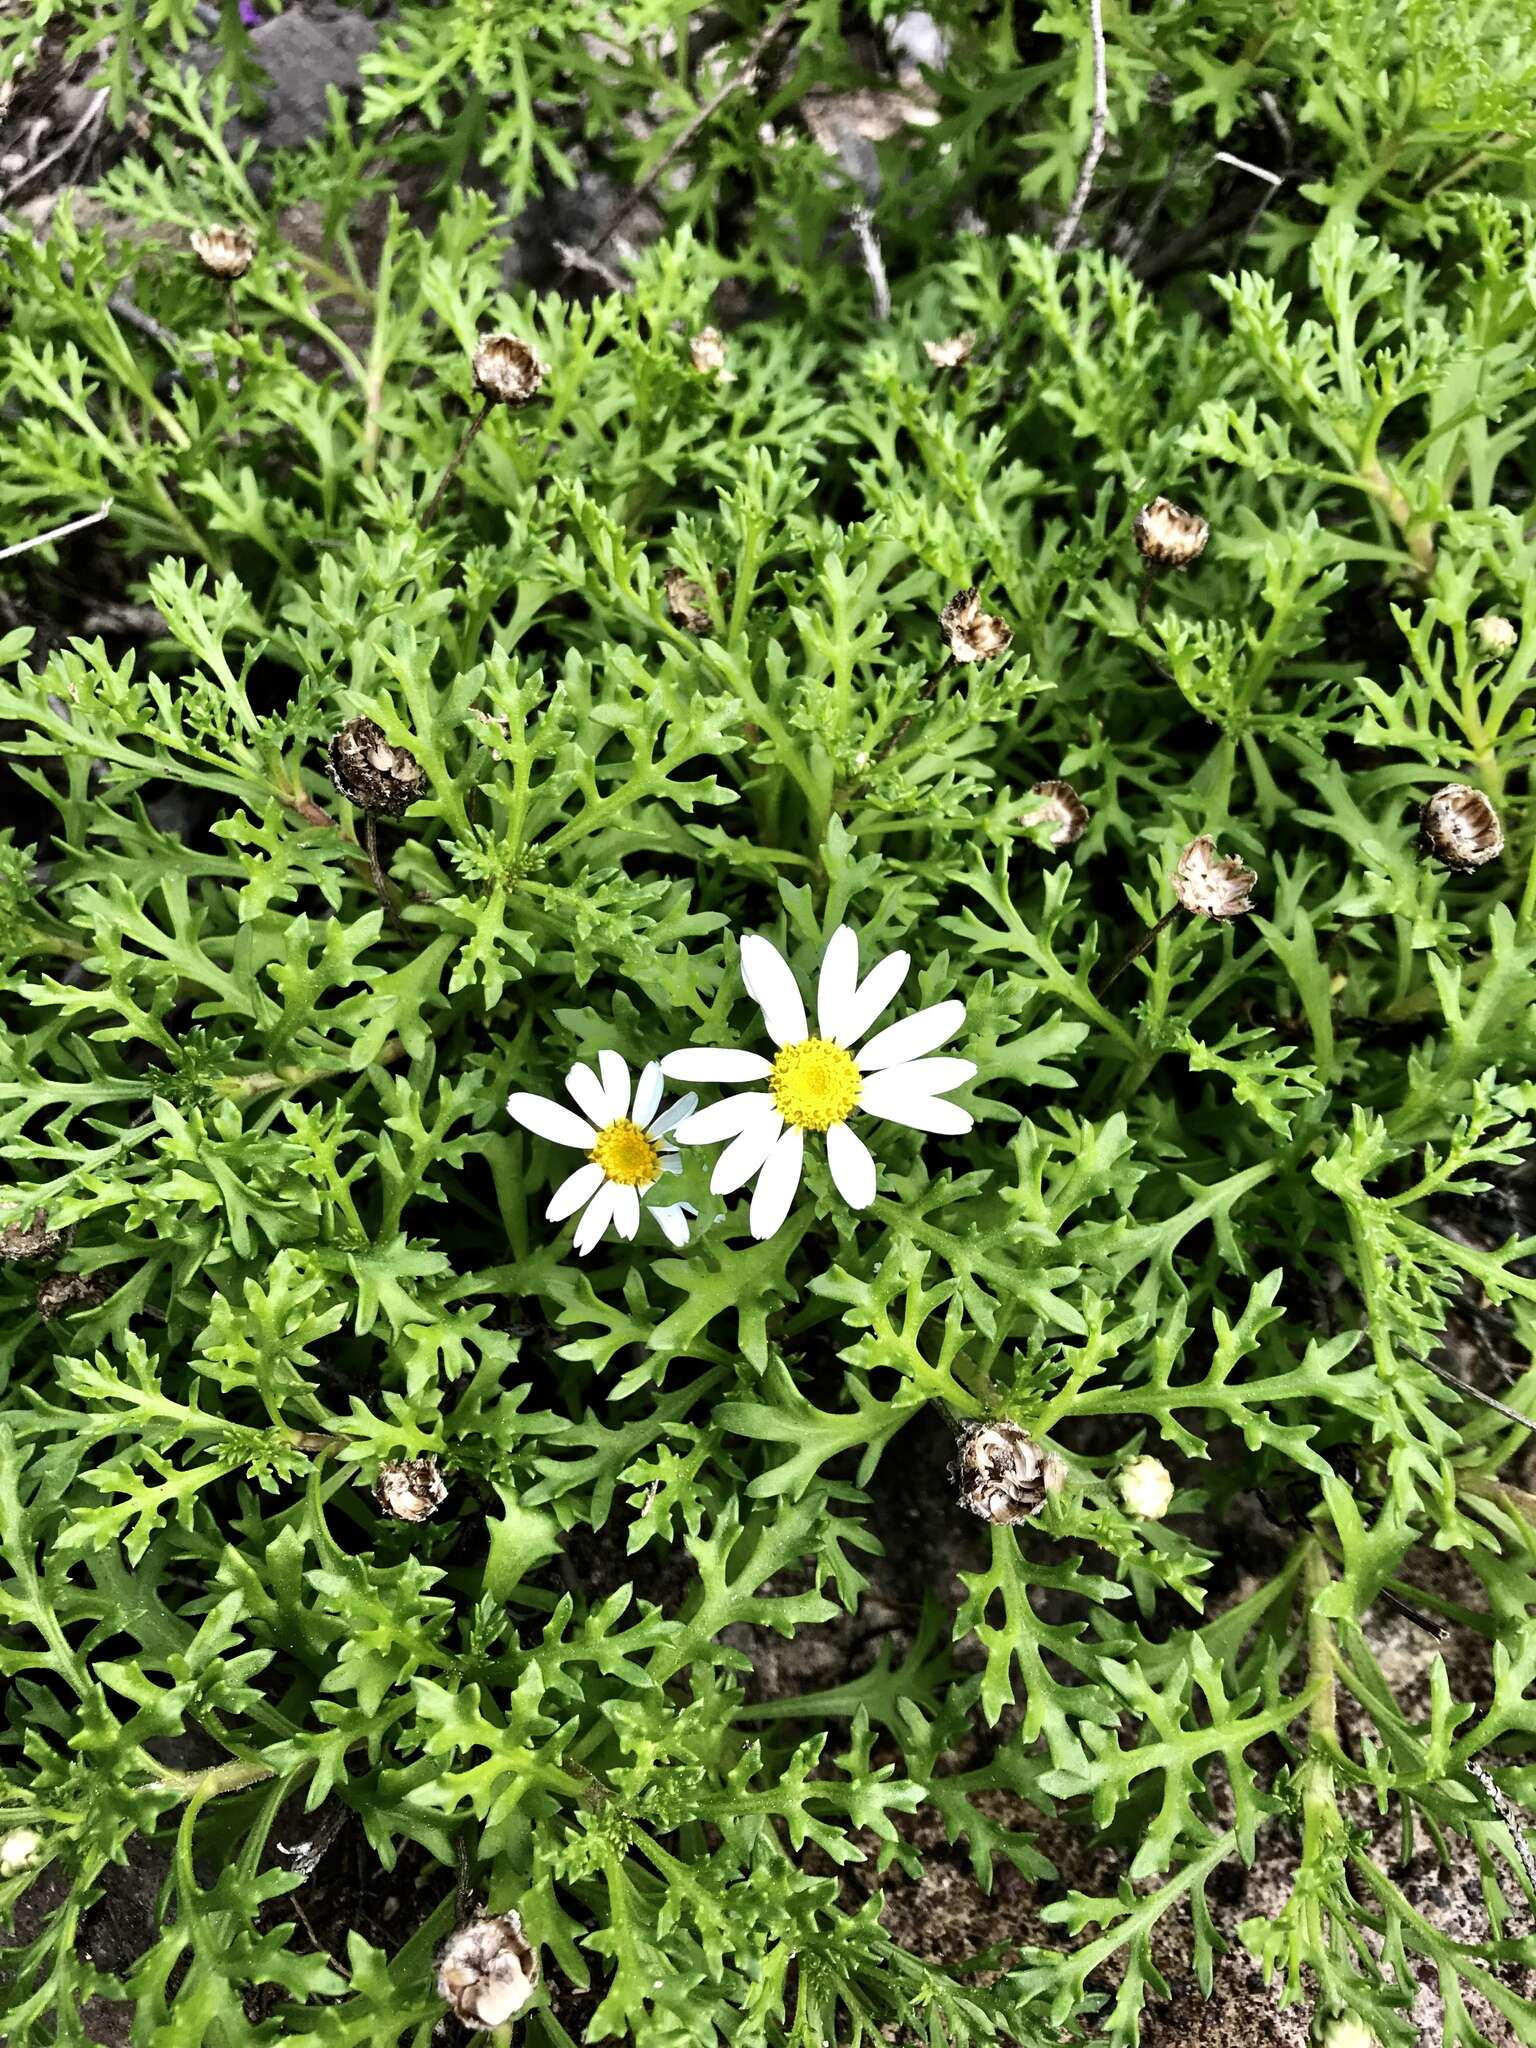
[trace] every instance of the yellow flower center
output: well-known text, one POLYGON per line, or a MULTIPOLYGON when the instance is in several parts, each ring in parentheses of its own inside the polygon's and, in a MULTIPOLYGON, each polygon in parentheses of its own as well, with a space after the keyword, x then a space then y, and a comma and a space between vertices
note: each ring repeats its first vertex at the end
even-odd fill
POLYGON ((640 1127, 628 1118, 620 1118, 601 1128, 589 1157, 598 1164, 609 1182, 625 1186, 646 1187, 660 1175, 660 1148, 640 1127))
POLYGON ((859 1101, 861 1077, 853 1057, 844 1048, 826 1039, 812 1037, 780 1049, 774 1060, 768 1083, 776 1106, 788 1124, 806 1130, 823 1131, 847 1118, 859 1101))

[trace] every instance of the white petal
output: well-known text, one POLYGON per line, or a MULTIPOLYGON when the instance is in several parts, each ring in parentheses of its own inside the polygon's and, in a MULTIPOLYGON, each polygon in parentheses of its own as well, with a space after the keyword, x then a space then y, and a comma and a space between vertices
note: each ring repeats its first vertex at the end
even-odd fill
POLYGON ((509 1114, 527 1129, 556 1143, 587 1151, 595 1144, 597 1133, 591 1124, 563 1106, 529 1093, 515 1093, 508 1097, 507 1107, 509 1114))
POLYGON ((660 1102, 663 1084, 659 1063, 651 1061, 643 1069, 636 1087, 633 1106, 630 1112, 633 1121, 643 1129, 648 1128, 660 1102))
POLYGON ((741 940, 741 964, 743 979, 748 992, 761 1006, 767 1031, 778 1045, 800 1042, 808 1036, 806 1013, 799 987, 790 968, 776 948, 760 935, 748 935, 741 940))
POLYGON ((874 1023, 894 999, 904 980, 910 964, 910 956, 903 951, 888 956, 873 968, 852 998, 843 1019, 843 1029, 837 1034, 839 1043, 852 1047, 874 1023))
POLYGON ((865 1102, 876 1079, 900 1088, 903 1092, 927 1097, 945 1094, 973 1080, 978 1070, 974 1062, 954 1055, 910 1061, 885 1068, 878 1077, 872 1076, 861 1084, 861 1104, 865 1102))
POLYGON ((670 1078, 690 1081, 724 1083, 753 1081, 764 1078, 771 1072, 771 1062, 760 1055, 734 1049, 718 1048, 685 1048, 664 1057, 661 1063, 663 1074, 670 1078))
POLYGON ((633 1239, 637 1232, 640 1218, 640 1196, 635 1186, 616 1185, 614 1189, 613 1214, 614 1226, 619 1236, 625 1239, 633 1239))
POLYGON ((676 1128, 677 1143, 689 1145, 718 1143, 738 1135, 760 1120, 765 1120, 773 1114, 773 1098, 766 1092, 749 1092, 729 1096, 691 1115, 676 1128))
POLYGON ((577 1169, 562 1182, 551 1199, 545 1213, 547 1220, 554 1222, 562 1221, 585 1203, 603 1183, 605 1178, 602 1168, 595 1163, 588 1163, 577 1169))
MULTIPOLYGON (((680 1156, 676 1151, 664 1151, 660 1158, 660 1174, 674 1174, 683 1171, 680 1156)), ((654 1181, 648 1185, 654 1186, 654 1181)))
POLYGON ((610 1121, 625 1117, 629 1114, 631 1080, 628 1065, 620 1055, 605 1048, 598 1053, 599 1069, 610 1106, 610 1121))
POLYGON ((919 1011, 885 1028, 867 1043, 858 1054, 857 1063, 862 1072, 870 1073, 930 1053, 953 1037, 964 1023, 965 1009, 962 1001, 950 999, 919 1011))
POLYGON ((584 1256, 601 1239, 613 1216, 615 1185, 605 1181, 592 1197, 576 1228, 572 1245, 579 1256, 584 1256))
POLYGON ((784 1122, 778 1112, 770 1107, 768 1115, 755 1121, 718 1156, 711 1177, 710 1186, 713 1193, 720 1195, 730 1194, 742 1186, 758 1172, 778 1143, 784 1122))
POLYGON ((910 1069, 892 1069, 870 1078, 863 1089, 859 1106, 862 1111, 911 1128, 942 1134, 961 1134, 970 1130, 974 1120, 968 1111, 939 1097, 921 1094, 905 1077, 910 1069))
POLYGON ((819 975, 817 1001, 819 1031, 825 1037, 840 1040, 843 1021, 851 1009, 858 978, 858 949, 856 937, 850 927, 843 925, 832 935, 822 959, 819 975))
POLYGON ((697 1105, 697 1095, 689 1091, 654 1119, 646 1128, 649 1136, 658 1139, 671 1132, 694 1111, 697 1105))
POLYGON ((864 1209, 872 1203, 876 1190, 876 1170, 874 1160, 867 1147, 845 1122, 830 1126, 827 1135, 827 1156, 833 1182, 845 1201, 853 1208, 864 1209))
POLYGON ((765 1240, 775 1233, 789 1212, 800 1182, 803 1154, 803 1135, 800 1129, 791 1127, 779 1138, 758 1179, 751 1206, 749 1224, 754 1239, 765 1240))
POLYGON ((607 1091, 595 1072, 585 1064, 578 1063, 568 1072, 565 1083, 568 1092, 585 1114, 599 1128, 614 1119, 609 1107, 607 1091))
POLYGON ((653 1205, 650 1210, 669 1242, 678 1249, 687 1245, 689 1235, 688 1213, 684 1204, 653 1205))

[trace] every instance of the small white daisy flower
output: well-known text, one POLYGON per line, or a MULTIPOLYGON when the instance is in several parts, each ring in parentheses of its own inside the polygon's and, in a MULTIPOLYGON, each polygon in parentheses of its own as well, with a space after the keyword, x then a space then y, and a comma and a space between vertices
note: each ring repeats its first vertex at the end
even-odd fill
POLYGON ((631 1071, 622 1057, 605 1049, 597 1055, 598 1072, 579 1062, 567 1074, 565 1087, 584 1115, 578 1115, 559 1103, 528 1093, 512 1093, 506 1107, 519 1124, 549 1141, 587 1153, 587 1162, 562 1181, 545 1209, 547 1220, 559 1222, 581 1209, 573 1246, 582 1257, 600 1241, 611 1223, 620 1238, 635 1238, 644 1202, 671 1244, 685 1246, 694 1209, 687 1203, 649 1203, 645 1200, 662 1176, 680 1170, 679 1154, 667 1136, 695 1108, 697 1096, 687 1094, 662 1112, 662 1069, 655 1061, 645 1065, 631 1099, 631 1071))
POLYGON ((729 1142, 714 1165, 711 1191, 727 1195, 757 1177, 749 1217, 752 1236, 764 1240, 780 1228, 801 1181, 805 1133, 826 1133, 828 1165, 837 1190, 853 1209, 868 1208, 877 1189, 875 1160, 848 1120, 856 1111, 933 1133, 962 1134, 973 1126, 971 1113, 941 1098, 976 1075, 975 1063, 960 1058, 926 1058, 951 1039, 964 1023, 964 1004, 956 998, 940 1002, 886 1027, 856 1051, 859 1042, 895 999, 911 964, 906 952, 891 953, 859 981, 857 939, 848 926, 835 931, 822 958, 817 989, 817 1034, 811 1035, 800 989, 788 964, 769 940, 750 934, 741 940, 741 969, 747 991, 761 1006, 765 1028, 780 1050, 773 1059, 735 1048, 683 1049, 664 1057, 661 1070, 670 1078, 714 1082, 767 1081, 766 1090, 730 1095, 677 1125, 680 1144, 729 1142))

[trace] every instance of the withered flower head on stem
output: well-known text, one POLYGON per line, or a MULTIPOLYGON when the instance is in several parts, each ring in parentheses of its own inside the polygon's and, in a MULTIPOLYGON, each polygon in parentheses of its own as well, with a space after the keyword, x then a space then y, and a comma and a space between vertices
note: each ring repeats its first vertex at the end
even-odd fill
POLYGON ((30 1224, 12 1224, 0 1230, 0 1263, 41 1263, 55 1259, 68 1249, 74 1238, 73 1225, 57 1230, 48 1229, 45 1212, 40 1208, 34 1215, 30 1224))
POLYGON ((418 1458, 387 1461, 380 1466, 374 1490, 380 1508, 396 1519, 416 1523, 430 1519, 447 1498, 448 1487, 437 1459, 429 1454, 418 1458))
POLYGON ((240 278, 250 269, 256 252, 254 239, 246 227, 215 225, 206 229, 193 231, 189 238, 192 249, 204 266, 212 275, 230 281, 240 278))
POLYGON ((1504 836, 1498 813, 1486 795, 1471 786, 1455 784, 1444 787, 1428 798, 1421 815, 1422 848, 1456 871, 1469 872, 1496 859, 1504 849, 1504 836))
POLYGON ((1003 653, 1011 643, 1012 631, 1002 620, 981 610, 977 588, 969 588, 959 592, 947 602, 940 614, 940 624, 953 658, 961 664, 988 659, 1003 653))
POLYGON ((539 1974, 538 1954, 524 1934, 520 1915, 514 1910, 500 1915, 476 1919, 457 1929, 439 1951, 437 1962, 437 1990, 458 2019, 471 2028, 486 2029, 504 2025, 526 2006, 538 1988, 539 1974))
POLYGON ((1013 1525, 1039 1513, 1049 1495, 1060 1490, 1065 1480, 1065 1466, 1054 1453, 1045 1452, 1017 1425, 1009 1421, 969 1423, 962 1438, 956 1469, 961 1503, 979 1518, 997 1524, 1013 1525))
POLYGON ((475 388, 486 399, 515 408, 526 406, 538 396, 547 373, 545 365, 535 349, 519 337, 504 332, 485 337, 473 352, 472 367, 475 388))
POLYGON ((1178 902, 1190 914, 1225 919, 1236 918, 1252 910, 1251 894, 1258 876, 1233 856, 1220 855, 1209 835, 1192 840, 1181 852, 1171 879, 1178 902))
POLYGON ((967 329, 954 336, 937 342, 924 339, 923 348, 931 364, 938 369, 962 368, 969 363, 974 349, 976 336, 967 329))
POLYGON ((407 749, 390 744, 381 728, 372 720, 362 716, 349 721, 331 741, 326 769, 338 792, 360 809, 398 818, 422 792, 425 776, 419 764, 407 749))
POLYGON ((1205 519, 1162 497, 1158 497, 1143 507, 1136 515, 1133 529, 1136 546, 1144 560, 1156 568, 1187 567, 1197 560, 1206 547, 1211 530, 1205 519))
POLYGON ((668 608, 674 618, 690 631, 701 634, 712 629, 713 624, 707 590, 678 567, 671 567, 664 573, 663 586, 668 608))
POLYGON ((42 1320, 49 1321, 81 1309, 98 1306, 115 1291, 115 1283, 102 1274, 53 1273, 39 1283, 36 1298, 36 1310, 42 1320))
POLYGON ((1030 794, 1040 800, 1037 805, 1025 809, 1022 820, 1026 826, 1049 828, 1049 841, 1052 846, 1064 848, 1073 844, 1082 837, 1090 821, 1090 811, 1069 781, 1054 778, 1033 784, 1030 794))
POLYGON ((735 382, 735 374, 727 366, 726 343, 721 331, 711 326, 700 330, 690 341, 690 357, 694 371, 703 376, 712 376, 722 383, 735 382))

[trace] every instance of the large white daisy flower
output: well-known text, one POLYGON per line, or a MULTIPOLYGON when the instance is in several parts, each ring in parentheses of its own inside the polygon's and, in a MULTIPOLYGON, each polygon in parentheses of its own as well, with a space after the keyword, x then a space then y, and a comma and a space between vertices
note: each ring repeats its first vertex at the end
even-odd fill
POLYGON ((547 1220, 560 1221, 581 1209, 573 1246, 584 1257, 611 1226, 624 1240, 636 1237, 643 1202, 673 1246, 686 1245, 693 1208, 686 1203, 651 1203, 646 1200, 663 1175, 679 1171, 679 1155, 667 1136, 694 1108, 698 1097, 689 1093, 661 1112, 662 1069, 655 1061, 645 1065, 631 1099, 631 1071, 622 1057, 605 1049, 597 1055, 598 1072, 579 1062, 566 1074, 566 1090, 584 1114, 580 1116, 559 1103, 528 1093, 511 1093, 506 1106, 515 1120, 537 1135, 585 1153, 588 1161, 564 1179, 546 1208, 547 1220))
POLYGON ((729 1142, 715 1163, 710 1189, 724 1196, 757 1177, 749 1218, 753 1236, 764 1240, 776 1231, 789 1211, 801 1179, 805 1133, 826 1133, 828 1165, 837 1190, 853 1208, 865 1208, 874 1200, 877 1173, 873 1157, 848 1120, 856 1111, 933 1133, 961 1134, 973 1127, 970 1113, 941 1097, 973 1077, 977 1067, 967 1059, 925 1057, 950 1040, 964 1023, 964 1004, 956 998, 940 1002, 886 1027, 856 1051, 859 1042, 895 999, 911 964, 906 952, 891 953, 859 981, 857 939, 848 926, 835 931, 822 958, 817 988, 817 1034, 810 1034, 803 997, 790 968, 774 946, 758 935, 741 940, 741 968, 747 992, 760 1004, 766 1029, 780 1050, 771 1060, 754 1052, 728 1048, 678 1050, 662 1060, 667 1077, 706 1082, 767 1081, 766 1089, 729 1096, 680 1122, 675 1133, 680 1144, 729 1142))

